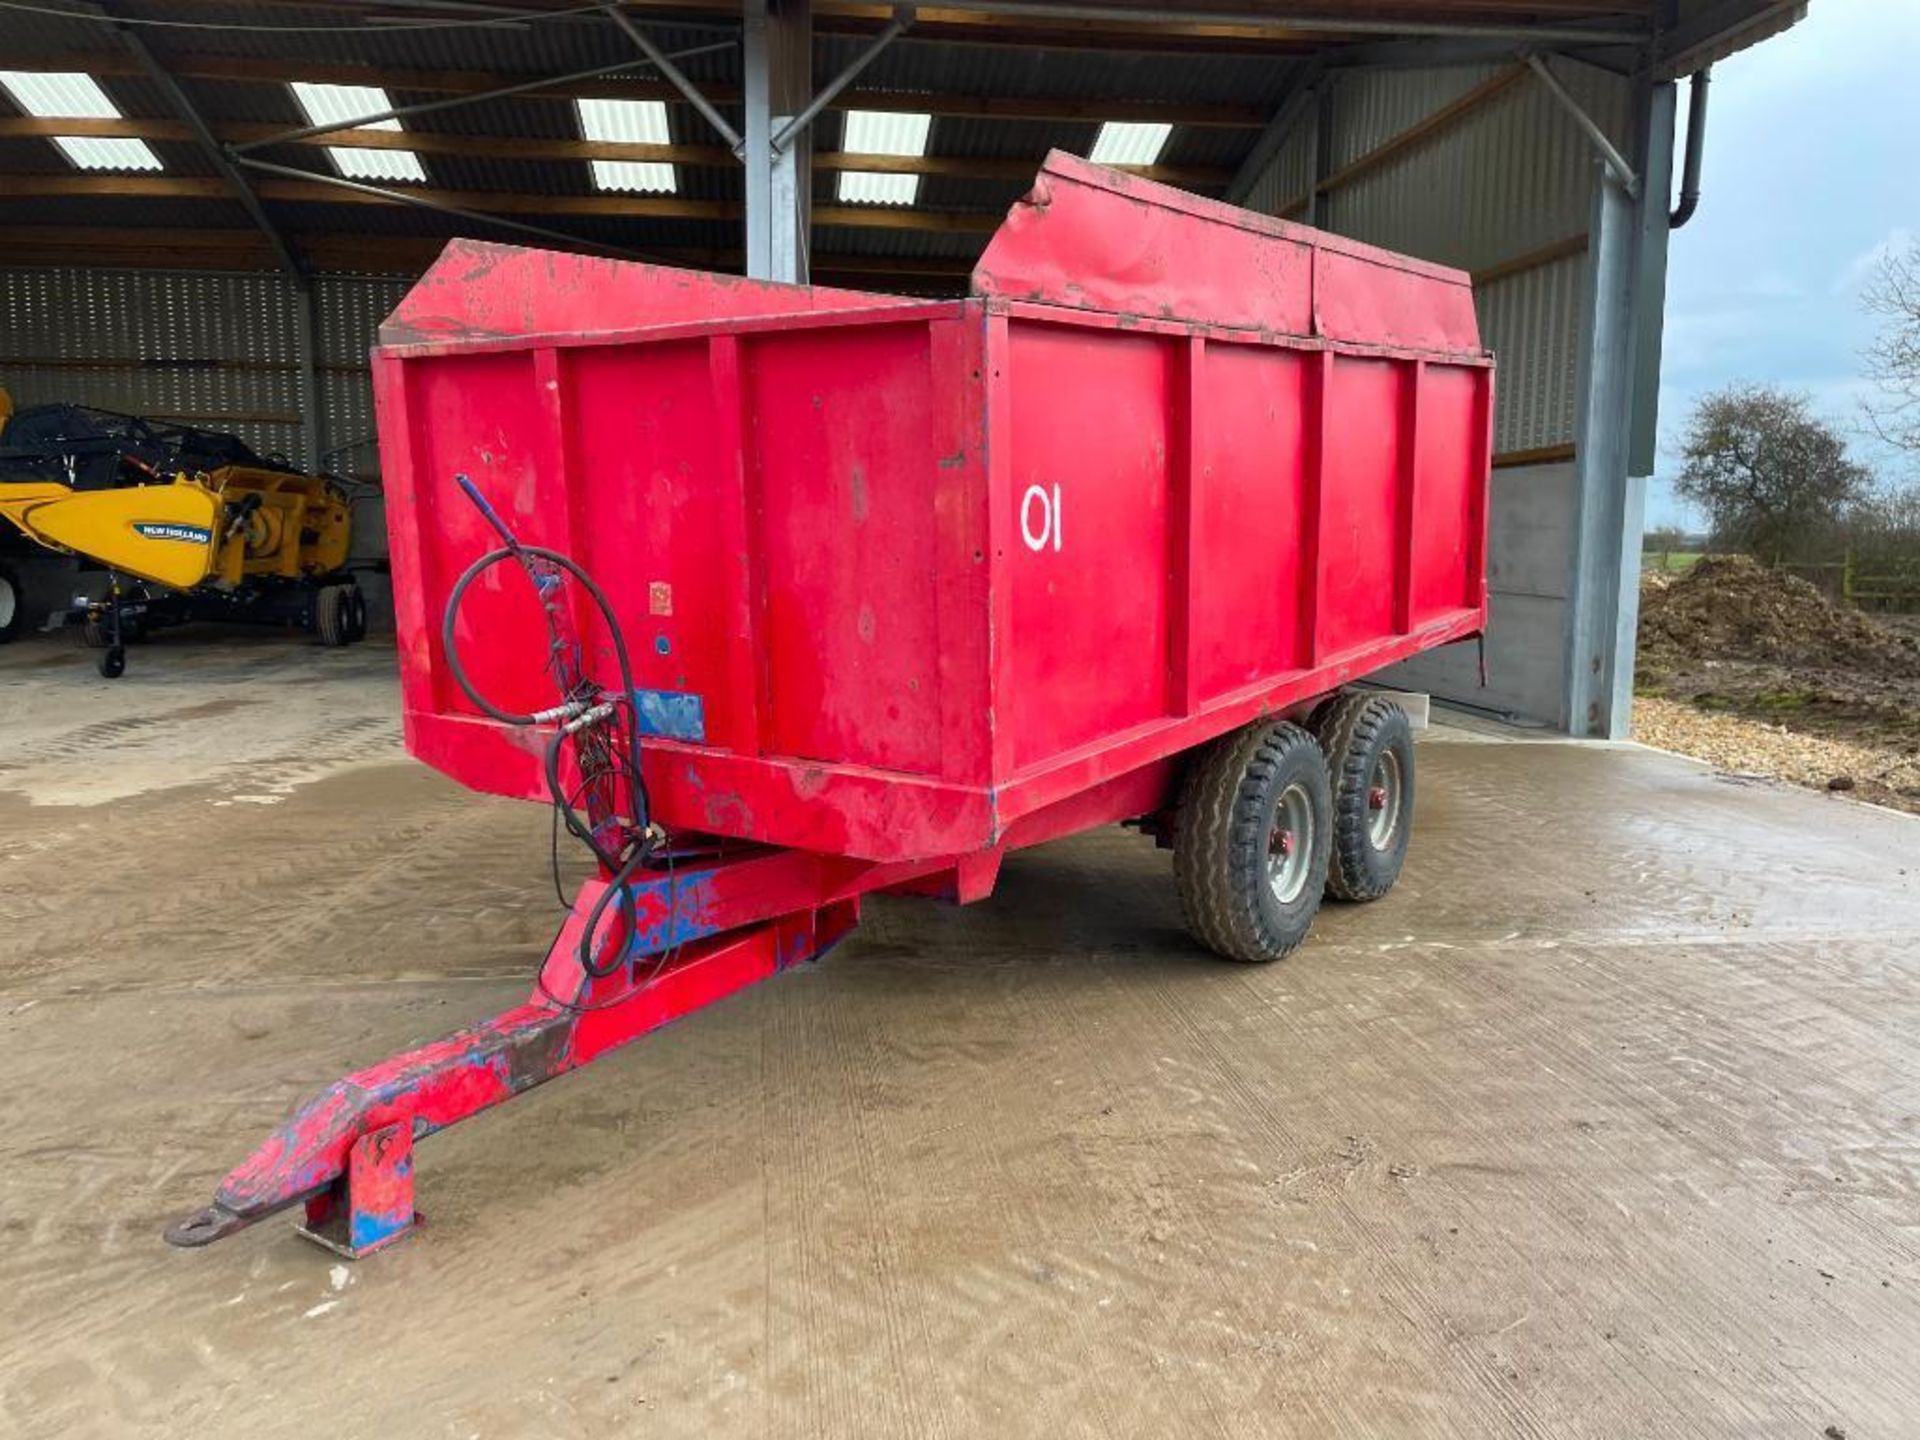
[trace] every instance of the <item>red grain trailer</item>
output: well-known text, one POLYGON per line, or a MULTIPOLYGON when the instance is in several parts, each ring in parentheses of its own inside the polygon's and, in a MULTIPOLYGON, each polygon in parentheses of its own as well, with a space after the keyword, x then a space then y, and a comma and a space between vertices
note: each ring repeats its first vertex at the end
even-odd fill
POLYGON ((1464 274, 1141 181, 1055 153, 985 249, 966 299, 931 301, 795 286, 456 240, 386 323, 374 359, 409 750, 474 789, 552 801, 599 861, 522 1007, 335 1083, 306 1104, 168 1238, 194 1245, 304 1200, 310 1232, 358 1255, 412 1225, 412 1141, 825 949, 854 927, 861 894, 885 890, 983 898, 1006 852, 1097 824, 1135 820, 1171 849, 1183 907, 1199 939, 1235 960, 1273 960, 1300 942, 1323 894, 1372 899, 1397 876, 1412 817, 1412 754, 1404 714, 1345 682, 1482 628, 1492 378, 1464 274))

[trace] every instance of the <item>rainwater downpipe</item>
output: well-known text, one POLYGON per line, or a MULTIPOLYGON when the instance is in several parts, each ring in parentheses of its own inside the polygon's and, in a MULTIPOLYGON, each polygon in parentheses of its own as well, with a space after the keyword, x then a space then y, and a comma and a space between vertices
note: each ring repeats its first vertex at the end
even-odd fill
POLYGON ((1687 224, 1694 214, 1701 198, 1700 181, 1711 72, 1710 66, 1696 72, 1690 77, 1688 123, 1679 199, 1669 216, 1670 229, 1676 230, 1687 224))

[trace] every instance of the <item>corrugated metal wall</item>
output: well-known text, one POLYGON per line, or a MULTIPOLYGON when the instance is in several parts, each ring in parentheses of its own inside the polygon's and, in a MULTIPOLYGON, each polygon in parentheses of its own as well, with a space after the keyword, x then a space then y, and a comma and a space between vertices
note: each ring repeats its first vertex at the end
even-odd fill
POLYGON ((1284 139, 1268 165, 1255 180, 1248 194, 1241 202, 1247 208, 1269 214, 1280 214, 1285 207, 1305 193, 1313 178, 1315 143, 1313 116, 1309 113, 1303 116, 1284 139))
POLYGON ((1387 141, 1408 130, 1492 75, 1501 66, 1491 65, 1423 69, 1355 69, 1334 72, 1329 78, 1334 97, 1334 132, 1330 142, 1332 166, 1336 170, 1383 145, 1387 141))
MULTIPOLYGON (((0 268, 0 380, 19 406, 61 400, 232 431, 263 453, 279 453, 302 465, 300 400, 296 344, 299 297, 289 282, 276 275, 121 270, 0 268)), ((362 474, 378 468, 370 444, 374 424, 365 361, 378 324, 411 283, 402 277, 325 276, 314 282, 321 398, 321 453, 354 446, 343 462, 362 474)))
MULTIPOLYGON (((1586 235, 1595 170, 1590 144, 1536 78, 1524 74, 1464 116, 1322 196, 1318 224, 1339 233, 1477 272, 1490 271, 1586 235)), ((1583 257, 1562 255, 1546 263, 1493 277, 1476 288, 1484 339, 1501 360, 1496 449, 1504 453, 1567 444, 1573 439, 1577 351, 1581 329, 1583 257)), ((1332 85, 1330 155, 1335 172, 1371 153, 1501 74, 1507 66, 1493 65, 1337 72, 1326 83, 1332 85)), ((1305 192, 1311 182, 1313 119, 1306 113, 1248 194, 1247 205, 1273 214, 1305 192)), ((1631 151, 1631 85, 1620 77, 1558 59, 1555 72, 1622 149, 1631 151)))
POLYGON ((1580 337, 1586 282, 1586 258, 1583 252, 1513 274, 1478 288, 1476 299, 1483 343, 1499 357, 1495 453, 1508 455, 1569 444, 1573 440, 1580 337))
MULTIPOLYGON (((1490 618, 1484 683, 1473 647, 1444 647, 1386 672, 1393 684, 1565 726, 1568 606, 1572 580, 1576 471, 1562 456, 1574 440, 1588 287, 1587 240, 1597 165, 1589 141, 1535 76, 1507 64, 1430 69, 1339 72, 1330 77, 1328 173, 1335 174, 1417 129, 1420 137, 1322 193, 1316 223, 1336 232, 1474 272, 1482 339, 1499 360, 1495 453, 1555 461, 1498 469, 1493 482, 1489 559, 1490 618), (1431 129, 1424 122, 1479 90, 1485 97, 1431 129)), ((1556 59, 1555 73, 1626 154, 1633 153, 1632 85, 1619 77, 1556 59)), ((1279 214, 1313 184, 1314 121, 1308 114, 1249 192, 1253 207, 1279 214)))
POLYGON ((414 281, 410 276, 323 276, 316 281, 316 354, 320 366, 323 455, 332 452, 334 469, 371 477, 378 469, 371 387, 366 362, 380 322, 397 306, 414 281))

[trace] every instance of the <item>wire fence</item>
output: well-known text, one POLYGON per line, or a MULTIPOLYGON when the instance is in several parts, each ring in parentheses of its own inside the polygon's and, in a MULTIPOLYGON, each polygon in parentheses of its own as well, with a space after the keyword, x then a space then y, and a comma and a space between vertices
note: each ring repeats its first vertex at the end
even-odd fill
POLYGON ((1891 568, 1884 565, 1873 567, 1863 566, 1853 550, 1847 549, 1839 560, 1822 562, 1776 562, 1774 568, 1800 576, 1838 600, 1863 610, 1905 614, 1920 612, 1920 565, 1891 568))
MULTIPOLYGON (((1892 614, 1920 614, 1920 559, 1909 563, 1863 562, 1850 547, 1836 560, 1820 561, 1761 560, 1767 567, 1802 578, 1833 599, 1865 611, 1892 614)), ((1643 571, 1682 574, 1707 552, 1662 548, 1643 551, 1643 571)))

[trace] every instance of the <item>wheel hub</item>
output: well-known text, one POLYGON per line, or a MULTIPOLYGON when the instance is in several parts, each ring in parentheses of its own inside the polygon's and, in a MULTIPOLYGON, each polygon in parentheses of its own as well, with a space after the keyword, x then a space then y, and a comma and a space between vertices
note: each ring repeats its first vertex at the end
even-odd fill
POLYGON ((1403 802, 1403 777, 1398 755, 1391 749, 1383 749, 1375 761, 1367 791, 1367 832, 1369 845, 1378 852, 1390 849, 1396 842, 1403 802))
POLYGON ((1294 904, 1305 887, 1311 865, 1314 820, 1310 797, 1303 786, 1297 784, 1288 787, 1278 800, 1268 846, 1267 879, 1275 898, 1282 904, 1294 904))

